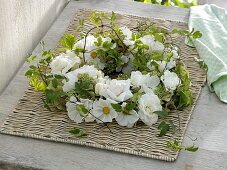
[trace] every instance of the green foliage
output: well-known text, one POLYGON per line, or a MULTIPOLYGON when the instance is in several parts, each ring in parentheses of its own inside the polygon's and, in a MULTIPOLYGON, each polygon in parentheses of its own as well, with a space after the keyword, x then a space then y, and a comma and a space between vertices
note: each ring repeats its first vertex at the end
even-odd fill
POLYGON ((168 112, 167 112, 163 110, 161 111, 156 111, 152 113, 156 114, 162 118, 166 118, 168 116, 168 112))
POLYGON ((171 6, 178 6, 184 8, 189 8, 189 7, 198 5, 198 1, 197 0, 193 0, 193 1, 189 3, 187 0, 182 2, 183 1, 177 0, 163 0, 160 2, 156 0, 135 0, 133 1, 148 3, 156 4, 160 5, 171 6))
POLYGON ((80 116, 85 118, 86 117, 88 116, 89 112, 89 110, 83 105, 78 104, 76 105, 76 109, 80 114, 80 116))
POLYGON ((194 27, 192 30, 193 31, 182 30, 178 30, 176 29, 172 30, 172 33, 175 34, 175 33, 180 34, 185 36, 189 39, 197 39, 202 37, 202 33, 199 31, 195 31, 194 27))
POLYGON ((72 50, 74 46, 74 45, 76 42, 76 37, 74 35, 67 33, 66 32, 65 36, 62 37, 60 41, 61 45, 65 48, 59 49, 62 50, 72 50))
POLYGON ((172 142, 169 141, 167 144, 167 148, 174 149, 179 151, 184 149, 185 150, 192 152, 196 152, 198 149, 199 148, 194 146, 194 145, 190 147, 180 146, 179 142, 176 140, 175 140, 172 142))
POLYGON ((200 68, 203 68, 206 72, 208 70, 208 66, 206 64, 203 59, 199 59, 195 57, 195 61, 199 64, 200 68))
POLYGON ((183 63, 181 61, 176 67, 174 71, 178 76, 181 80, 181 85, 177 88, 177 92, 173 97, 174 103, 175 101, 175 106, 177 106, 177 109, 181 110, 185 107, 192 104, 193 102, 193 98, 190 89, 191 82, 189 77, 189 73, 187 72, 183 63))
POLYGON ((40 81, 36 79, 32 79, 28 82, 34 87, 35 90, 41 91, 45 91, 46 89, 46 84, 42 81, 40 81))
POLYGON ((92 14, 92 18, 91 16, 90 20, 97 28, 101 25, 103 24, 103 20, 105 19, 108 20, 111 26, 114 26, 114 21, 116 20, 116 16, 114 12, 112 12, 110 17, 109 17, 104 13, 99 13, 94 11, 92 14))
POLYGON ((69 133, 77 137, 83 137, 89 135, 83 131, 79 129, 73 128, 75 129, 70 130, 69 133))
POLYGON ((79 97, 84 98, 90 98, 90 99, 95 97, 94 91, 94 87, 93 78, 89 77, 89 75, 87 74, 81 74, 77 77, 79 78, 78 82, 75 83, 75 89, 76 95, 77 93, 79 97))
POLYGON ((155 93, 161 100, 162 101, 169 101, 171 99, 172 95, 173 94, 166 90, 166 88, 161 84, 160 84, 156 87, 155 92, 155 93))
POLYGON ((163 121, 159 124, 158 129, 161 129, 159 136, 160 137, 164 136, 169 130, 170 126, 169 124, 164 121, 163 121))
POLYGON ((121 112, 122 110, 122 106, 119 104, 114 104, 112 103, 111 105, 116 112, 121 112))
POLYGON ((127 103, 125 107, 125 109, 129 111, 135 109, 135 107, 138 105, 136 103, 132 102, 131 103, 127 103))
POLYGON ((129 112, 134 109, 137 105, 137 104, 132 102, 128 102, 125 106, 126 107, 123 107, 119 104, 111 104, 113 108, 116 112, 121 112, 126 115, 130 115, 130 113, 129 112))
POLYGON ((135 92, 134 94, 133 92, 133 97, 131 99, 132 102, 137 103, 138 103, 138 101, 142 95, 143 94, 139 92, 135 92))
POLYGON ((50 89, 46 89, 46 102, 50 104, 52 104, 57 100, 62 97, 66 96, 67 94, 65 92, 61 91, 55 91, 50 89))
MULTIPOLYGON (((170 130, 175 133, 176 131, 176 125, 171 121, 173 120, 169 120, 167 121, 163 121, 159 124, 158 129, 162 129, 161 130, 159 134, 159 137, 162 137, 163 136, 170 130)), ((162 113, 158 114, 161 118, 160 114, 161 116, 162 114, 162 118, 166 118, 168 116, 168 112, 167 114, 165 113, 162 113)), ((154 113, 156 114, 158 113, 154 113)))

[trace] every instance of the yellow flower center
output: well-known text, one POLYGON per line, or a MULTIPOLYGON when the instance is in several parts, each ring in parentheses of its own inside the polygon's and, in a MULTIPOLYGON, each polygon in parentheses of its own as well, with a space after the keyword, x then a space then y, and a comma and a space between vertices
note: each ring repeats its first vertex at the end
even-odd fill
POLYGON ((128 66, 128 63, 125 63, 121 66, 126 67, 128 66))
POLYGON ((124 114, 129 115, 130 115, 129 110, 125 109, 123 111, 124 114))
POLYGON ((146 113, 147 112, 151 114, 154 112, 154 108, 151 106, 145 106, 146 113))
POLYGON ((90 55, 94 60, 97 56, 97 53, 94 51, 90 53, 90 55))
POLYGON ((103 114, 109 114, 110 112, 110 111, 109 107, 103 107, 103 114))

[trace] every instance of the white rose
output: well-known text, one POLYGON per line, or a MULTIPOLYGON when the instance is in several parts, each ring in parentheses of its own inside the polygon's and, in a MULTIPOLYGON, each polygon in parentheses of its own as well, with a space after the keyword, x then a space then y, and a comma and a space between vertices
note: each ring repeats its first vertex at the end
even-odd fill
POLYGON ((150 126, 155 123, 156 123, 158 119, 158 115, 153 113, 155 112, 153 111, 158 111, 162 110, 162 107, 160 103, 159 97, 153 94, 149 94, 149 93, 141 96, 138 103, 139 103, 139 111, 138 113, 140 118, 146 125, 150 126))
POLYGON ((150 60, 147 64, 147 67, 151 70, 155 70, 155 66, 151 65, 151 62, 156 62, 158 65, 158 70, 162 72, 165 70, 169 70, 175 67, 176 67, 176 63, 173 58, 172 59, 171 57, 169 62, 163 61, 150 60))
POLYGON ((67 51, 67 53, 63 53, 55 58, 53 60, 50 64, 51 72, 53 74, 57 74, 62 75, 69 71, 72 68, 78 68, 81 63, 81 59, 77 56, 76 56, 74 52, 70 51, 67 51))
POLYGON ((122 102, 132 97, 133 95, 130 90, 130 80, 120 80, 112 79, 114 80, 110 80, 104 83, 97 83, 95 87, 95 92, 100 95, 106 97, 104 98, 110 99, 117 102, 122 102))
POLYGON ((154 91, 155 89, 158 85, 159 85, 160 81, 158 77, 159 76, 154 75, 156 76, 150 76, 149 74, 141 75, 143 74, 139 71, 132 71, 131 74, 131 83, 134 88, 143 87, 141 88, 146 87, 153 89, 154 91))
POLYGON ((94 80, 98 80, 98 78, 101 78, 103 74, 92 65, 93 66, 85 65, 82 67, 77 69, 66 74, 65 77, 69 80, 67 81, 63 80, 63 91, 66 92, 67 92, 74 89, 75 88, 75 84, 78 80, 78 75, 81 74, 88 74, 89 76, 90 77, 94 79, 94 80))
POLYGON ((161 79, 164 85, 167 90, 171 91, 175 90, 178 85, 180 84, 180 80, 177 75, 176 73, 172 72, 171 72, 168 70, 167 70, 163 73, 165 74, 161 76, 161 79))
POLYGON ((100 95, 103 96, 104 96, 105 93, 108 87, 108 85, 104 83, 97 83, 95 86, 95 93, 100 95))

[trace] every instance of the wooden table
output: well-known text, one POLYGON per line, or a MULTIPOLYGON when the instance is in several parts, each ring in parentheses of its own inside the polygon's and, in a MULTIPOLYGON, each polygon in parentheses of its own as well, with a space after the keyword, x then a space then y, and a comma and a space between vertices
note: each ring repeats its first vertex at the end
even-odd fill
MULTIPOLYGON (((193 114, 188 128, 186 134, 198 139, 196 142, 200 149, 195 153, 181 151, 179 157, 176 162, 171 163, 119 153, 91 148, 74 145, 44 141, 27 138, 5 135, 0 134, 0 166, 11 169, 16 169, 20 166, 34 168, 59 170, 84 169, 99 170, 103 169, 124 170, 128 169, 135 170, 143 169, 166 170, 172 169, 175 170, 189 170, 193 169, 198 170, 211 169, 209 170, 217 169, 215 170, 227 169, 227 105, 219 101, 215 95, 209 92, 207 87, 204 87, 193 114)), ((120 12, 126 14, 131 14, 140 16, 161 18, 188 22, 189 10, 175 7, 169 7, 133 2, 125 0, 82 0, 80 1, 71 1, 48 32, 43 39, 46 43, 46 48, 54 48, 67 27, 75 12, 80 8, 90 8, 100 10, 120 12)), ((2 122, 14 107, 18 99, 22 96, 27 84, 27 79, 23 76, 27 66, 25 63, 20 70, 0 97, 0 121, 2 122)), ((40 54, 42 48, 38 45, 33 54, 40 54)), ((184 144, 191 144, 189 138, 185 136, 184 144)))

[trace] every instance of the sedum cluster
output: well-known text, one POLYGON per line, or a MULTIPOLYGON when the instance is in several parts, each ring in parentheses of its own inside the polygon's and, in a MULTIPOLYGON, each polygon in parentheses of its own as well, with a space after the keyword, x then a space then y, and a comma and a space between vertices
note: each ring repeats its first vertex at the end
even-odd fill
MULTIPOLYGON (((99 123, 112 122, 114 119, 119 125, 131 128, 140 120, 150 127, 157 122, 159 117, 164 118, 168 116, 168 112, 176 109, 181 110, 185 107, 192 104, 192 97, 190 89, 190 80, 180 55, 180 50, 172 41, 171 35, 176 33, 199 38, 198 32, 192 32, 177 30, 170 32, 155 26, 155 23, 148 21, 138 22, 137 27, 132 28, 116 26, 114 22, 116 18, 114 13, 109 17, 102 13, 94 13, 90 19, 95 26, 89 30, 85 31, 83 27, 85 21, 81 20, 79 29, 81 33, 78 39, 74 36, 68 33, 60 40, 63 47, 60 54, 56 56, 50 51, 43 51, 43 54, 37 66, 31 65, 26 74, 30 79, 30 84, 32 84, 36 90, 40 90, 44 92, 46 96, 43 100, 45 107, 51 111, 55 108, 63 110, 66 109, 71 120, 78 123, 95 121, 99 123)), ((36 56, 28 55, 28 62, 32 62, 36 56)), ((168 125, 164 123, 164 128, 168 125)))

